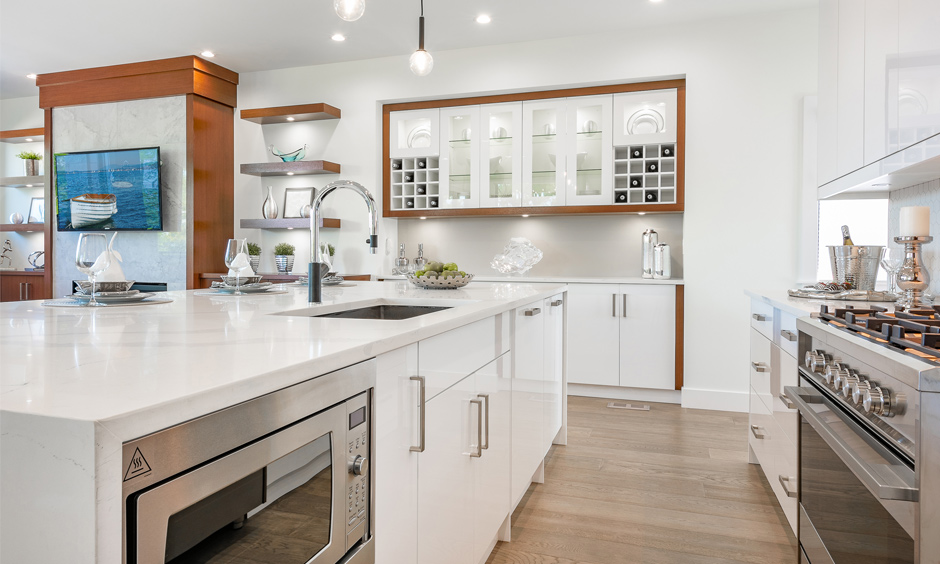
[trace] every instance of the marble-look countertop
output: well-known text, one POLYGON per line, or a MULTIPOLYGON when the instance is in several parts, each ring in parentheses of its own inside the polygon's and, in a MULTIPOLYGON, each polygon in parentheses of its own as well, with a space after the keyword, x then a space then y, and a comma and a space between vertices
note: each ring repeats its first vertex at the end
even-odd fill
POLYGON ((894 302, 881 302, 815 299, 797 298, 787 295, 787 290, 745 290, 745 294, 751 298, 762 301, 790 314, 798 317, 807 316, 812 313, 820 312, 820 305, 826 305, 838 307, 844 307, 848 305, 858 308, 868 307, 873 305, 886 308, 889 312, 894 310, 894 302))
POLYGON ((174 299, 171 304, 98 308, 42 307, 39 301, 0 304, 0 357, 2 361, 0 411, 103 423, 123 441, 244 401, 562 291, 565 285, 553 284, 476 282, 459 290, 421 290, 408 283, 351 282, 340 287, 325 287, 322 310, 338 304, 379 298, 432 300, 441 304, 463 302, 452 309, 401 321, 329 319, 271 314, 308 308, 306 286, 286 285, 281 295, 209 296, 192 291, 159 294, 174 299))
MULTIPOLYGON (((474 281, 487 282, 532 283, 556 283, 565 284, 569 283, 586 284, 639 284, 662 285, 684 285, 684 281, 680 279, 650 279, 639 277, 573 277, 551 276, 508 276, 486 275, 474 275, 474 281)), ((377 278, 384 280, 406 280, 406 276, 396 275, 382 275, 377 278)))

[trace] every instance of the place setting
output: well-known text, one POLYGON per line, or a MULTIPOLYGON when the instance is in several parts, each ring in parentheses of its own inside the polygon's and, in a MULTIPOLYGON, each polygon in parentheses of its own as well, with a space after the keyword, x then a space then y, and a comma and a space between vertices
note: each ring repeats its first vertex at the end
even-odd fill
POLYGON ((164 304, 173 302, 173 299, 161 296, 154 293, 131 289, 134 284, 134 280, 124 280, 124 274, 119 263, 121 259, 120 254, 113 249, 114 233, 109 244, 105 234, 95 233, 84 233, 80 235, 76 251, 76 266, 81 273, 88 276, 89 281, 77 281, 74 293, 62 298, 43 301, 41 305, 48 307, 111 307, 164 304), (98 281, 99 275, 109 280, 98 281))
POLYGON ((289 293, 279 285, 268 282, 261 282, 262 276, 255 274, 251 267, 247 247, 247 239, 229 239, 227 245, 224 258, 226 266, 229 268, 228 275, 222 276, 220 281, 213 281, 209 289, 194 292, 194 295, 208 296, 274 295, 289 293))

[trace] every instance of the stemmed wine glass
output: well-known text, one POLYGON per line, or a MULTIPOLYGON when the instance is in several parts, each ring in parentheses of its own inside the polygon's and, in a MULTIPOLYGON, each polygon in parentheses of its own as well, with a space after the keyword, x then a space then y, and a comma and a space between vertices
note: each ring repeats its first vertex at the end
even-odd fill
POLYGON ((881 261, 881 265, 885 270, 888 276, 889 287, 888 292, 895 295, 897 289, 896 284, 897 274, 903 261, 904 255, 900 249, 885 248, 881 261))
POLYGON ((240 288, 240 279, 241 273, 251 266, 245 247, 246 243, 246 239, 229 239, 227 245, 225 253, 225 265, 236 274, 236 286, 235 295, 242 295, 240 288))
POLYGON ((111 257, 106 236, 100 233, 82 233, 79 238, 76 254, 76 265, 79 271, 89 276, 92 282, 92 291, 90 299, 86 305, 92 307, 106 305, 96 301, 95 297, 96 291, 96 277, 110 266, 111 257))

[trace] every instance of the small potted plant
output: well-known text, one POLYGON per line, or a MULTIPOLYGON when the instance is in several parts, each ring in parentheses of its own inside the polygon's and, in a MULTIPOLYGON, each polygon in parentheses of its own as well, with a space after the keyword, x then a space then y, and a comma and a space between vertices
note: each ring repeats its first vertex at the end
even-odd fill
POLYGON ((260 265, 261 251, 261 247, 256 244, 251 242, 247 242, 247 246, 249 257, 250 266, 256 274, 260 265))
POLYGON ((25 166, 25 176, 35 176, 39 175, 39 169, 38 162, 43 159, 42 155, 32 151, 22 151, 15 156, 24 160, 25 166))
POLYGON ((275 261, 277 268, 279 274, 288 274, 293 270, 295 246, 288 243, 279 243, 274 247, 275 261))

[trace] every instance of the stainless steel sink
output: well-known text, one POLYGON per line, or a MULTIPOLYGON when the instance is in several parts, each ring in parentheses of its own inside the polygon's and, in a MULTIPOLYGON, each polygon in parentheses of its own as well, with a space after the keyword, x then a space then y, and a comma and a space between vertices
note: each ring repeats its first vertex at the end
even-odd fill
POLYGON ((355 319, 384 320, 403 320, 452 308, 447 306, 427 306, 383 304, 321 314, 310 316, 324 318, 355 319))

